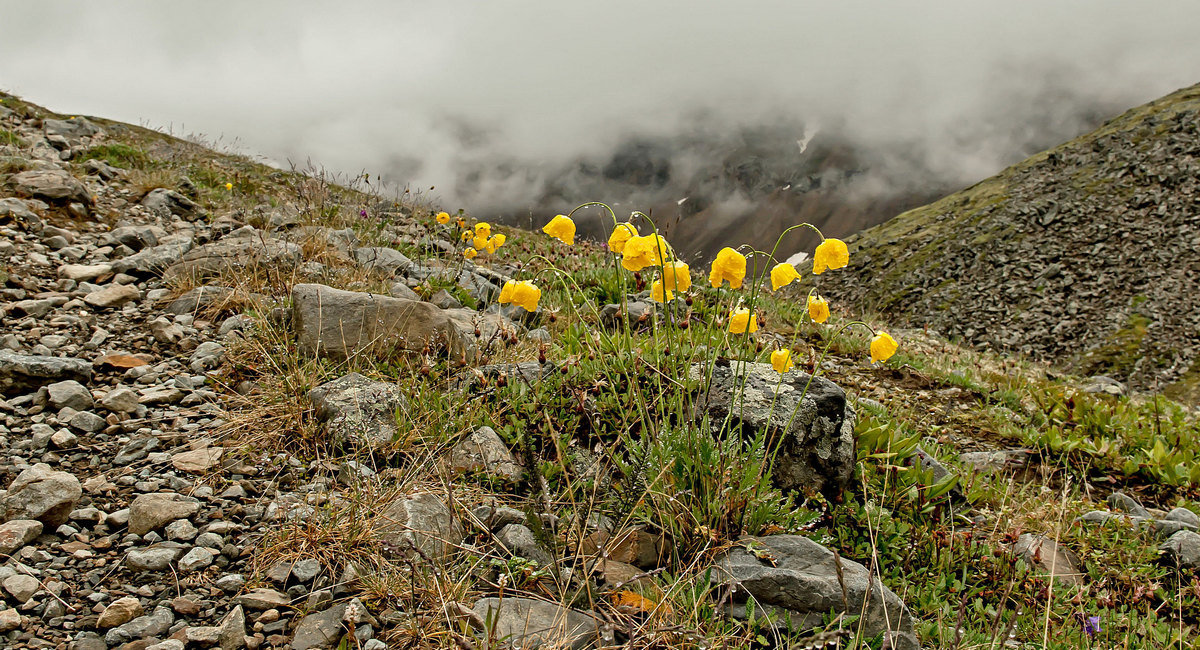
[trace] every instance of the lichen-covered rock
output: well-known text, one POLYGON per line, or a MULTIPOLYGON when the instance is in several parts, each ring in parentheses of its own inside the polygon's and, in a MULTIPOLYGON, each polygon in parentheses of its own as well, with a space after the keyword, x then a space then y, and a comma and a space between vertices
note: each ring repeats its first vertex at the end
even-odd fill
POLYGON ((317 418, 324 422, 325 430, 336 445, 362 446, 372 449, 382 449, 396 440, 399 432, 396 420, 396 412, 404 403, 399 387, 393 383, 372 380, 357 373, 351 373, 340 378, 321 385, 309 391, 308 397, 315 407, 317 418))
POLYGON ((793 371, 780 375, 768 364, 718 361, 716 365, 696 364, 691 369, 691 378, 704 381, 711 370, 711 385, 698 398, 698 416, 707 416, 714 429, 722 426, 728 416, 732 427, 749 438, 766 429, 771 446, 783 435, 779 443, 772 478, 776 485, 787 490, 818 490, 829 496, 839 495, 850 479, 856 459, 854 448, 854 414, 842 389, 827 379, 793 371))

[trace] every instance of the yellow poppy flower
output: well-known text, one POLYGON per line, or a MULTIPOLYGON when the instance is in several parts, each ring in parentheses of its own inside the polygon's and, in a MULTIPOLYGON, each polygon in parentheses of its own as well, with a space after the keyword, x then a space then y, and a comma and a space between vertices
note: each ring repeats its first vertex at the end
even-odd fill
POLYGON ((773 291, 776 291, 796 280, 800 279, 800 275, 792 264, 788 263, 780 263, 773 267, 770 273, 770 277, 773 291))
POLYGON ((435 218, 438 223, 443 225, 448 224, 450 219, 450 215, 446 212, 442 211, 437 214, 435 218))
POLYGON ((814 295, 808 295, 807 308, 811 319, 817 323, 823 323, 830 317, 830 308, 828 302, 822 297, 814 295))
POLYGON ((480 236, 477 234, 473 239, 472 244, 476 249, 481 250, 488 250, 488 243, 490 238, 486 236, 480 236))
POLYGON ((622 254, 628 240, 638 235, 638 231, 634 225, 628 222, 617 223, 607 243, 610 250, 617 254, 622 254))
POLYGON ((719 251, 712 264, 709 279, 711 287, 720 287, 724 281, 728 281, 732 289, 740 288, 745 277, 747 261, 744 255, 729 247, 725 247, 719 251))
POLYGON ((728 328, 730 332, 737 334, 747 333, 745 332, 754 333, 758 328, 756 315, 751 313, 749 309, 745 308, 736 308, 730 312, 728 328))
POLYGON ((893 356, 898 349, 898 344, 888 333, 880 331, 872 340, 870 344, 870 353, 872 362, 883 362, 893 356))
POLYGON ((462 233, 461 238, 462 241, 468 241, 472 239, 473 235, 472 231, 468 230, 462 233))
POLYGON ((847 266, 849 258, 847 245, 842 240, 831 238, 826 238, 817 247, 814 254, 813 267, 814 274, 821 274, 827 269, 837 269, 847 266))
POLYGON ((672 255, 670 247, 666 240, 656 233, 651 235, 631 237, 625 244, 622 260, 622 266, 629 271, 639 271, 648 266, 662 266, 664 258, 668 258, 672 255))
POLYGON ((464 257, 468 259, 474 259, 478 255, 478 251, 473 247, 467 247, 463 252, 464 257))
POLYGON ((564 215, 557 215, 548 223, 544 226, 543 231, 547 234, 558 239, 568 245, 573 245, 576 231, 576 227, 573 221, 568 217, 564 215))
POLYGON ((664 286, 661 279, 656 279, 652 284, 650 290, 650 300, 661 303, 665 302, 672 299, 674 294, 670 289, 666 289, 664 294, 664 286))
POLYGON ((509 280, 502 288, 498 301, 502 304, 511 303, 519 306, 530 312, 536 311, 541 294, 540 289, 530 281, 519 281, 509 280))
POLYGON ((489 254, 494 254, 498 248, 504 244, 506 240, 506 236, 502 233, 498 233, 492 236, 486 243, 486 247, 489 254))
POLYGON ((230 192, 233 188, 233 185, 230 181, 225 184, 225 189, 230 192))
POLYGON ((489 254, 495 254, 496 248, 495 237, 493 236, 484 243, 484 250, 489 254))
POLYGON ((491 227, 489 223, 485 222, 479 222, 474 226, 475 237, 486 239, 491 236, 491 227))
POLYGON ((679 261, 674 261, 663 266, 663 279, 666 287, 672 291, 685 291, 689 289, 692 283, 690 276, 690 269, 686 263, 679 261))
POLYGON ((792 368, 794 364, 792 360, 791 350, 785 349, 779 349, 772 352, 771 357, 771 363, 774 369, 781 374, 786 372, 792 368))

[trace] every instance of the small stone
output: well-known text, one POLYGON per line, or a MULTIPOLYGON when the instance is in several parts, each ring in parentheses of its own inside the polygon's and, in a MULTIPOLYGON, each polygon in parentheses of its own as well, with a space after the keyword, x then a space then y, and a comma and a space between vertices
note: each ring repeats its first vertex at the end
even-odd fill
POLYGON ((195 547, 181 558, 178 565, 181 571, 189 572, 202 570, 213 564, 214 553, 208 549, 200 547, 195 547))
POLYGON ((172 456, 172 464, 175 469, 184 472, 196 474, 203 474, 219 466, 225 448, 219 447, 206 447, 204 448, 180 453, 172 456))
POLYGON ((29 519, 41 521, 44 525, 55 528, 67 521, 69 514, 83 493, 79 480, 67 472, 55 471, 45 464, 38 463, 20 473, 12 483, 2 500, 6 519, 29 519))
POLYGON ((125 558, 126 565, 131 569, 137 571, 162 571, 170 568, 172 562, 183 552, 181 547, 177 544, 172 542, 164 542, 145 548, 133 549, 128 552, 125 558))
POLYGON ((1164 519, 1168 520, 1175 521, 1190 525, 1194 527, 1200 527, 1200 515, 1184 507, 1176 507, 1169 512, 1164 519))
POLYGON ((223 576, 214 583, 217 588, 228 593, 233 593, 241 590, 245 583, 245 578, 239 574, 231 574, 223 576))
POLYGON ((47 386, 48 394, 47 398, 50 406, 55 409, 60 409, 64 407, 69 407, 79 411, 91 409, 94 402, 90 391, 82 384, 72 379, 53 383, 47 386))
POLYGON ((18 628, 22 625, 22 617, 18 611, 10 608, 11 609, 0 610, 0 633, 6 633, 14 630, 18 628))
POLYGON ((127 387, 122 386, 108 392, 99 402, 100 406, 112 412, 119 413, 131 413, 137 410, 139 403, 137 392, 127 387))
POLYGON ((139 599, 132 596, 125 596, 114 601, 103 611, 97 621, 97 626, 104 629, 120 626, 143 614, 143 608, 139 599))
POLYGON ((190 517, 199 511, 200 503, 198 499, 174 493, 153 493, 140 495, 134 499, 130 507, 131 512, 129 526, 130 532, 136 535, 143 535, 172 521, 183 518, 190 517))
POLYGON ((69 426, 88 433, 94 433, 102 430, 107 427, 107 423, 103 418, 96 414, 89 411, 80 411, 71 416, 68 422, 69 426))
POLYGON ((23 603, 29 600, 40 588, 40 583, 37 578, 24 574, 18 574, 9 577, 3 580, 3 588, 19 603, 23 603))
POLYGON ((167 633, 176 618, 169 608, 160 606, 155 608, 154 612, 148 615, 138 617, 120 626, 110 629, 105 636, 105 641, 111 646, 129 642, 135 640, 161 636, 167 633))
POLYGON ((284 608, 290 606, 290 600, 287 595, 272 589, 260 588, 246 593, 238 597, 235 602, 253 610, 265 610, 275 608, 284 608))
POLYGON ((304 617, 297 626, 292 643, 293 650, 321 650, 331 648, 341 638, 343 631, 342 620, 345 614, 347 605, 341 604, 319 613, 311 614, 304 617))
POLYGON ((140 290, 134 285, 111 284, 105 288, 86 295, 83 299, 87 304, 97 308, 116 308, 140 297, 140 290))

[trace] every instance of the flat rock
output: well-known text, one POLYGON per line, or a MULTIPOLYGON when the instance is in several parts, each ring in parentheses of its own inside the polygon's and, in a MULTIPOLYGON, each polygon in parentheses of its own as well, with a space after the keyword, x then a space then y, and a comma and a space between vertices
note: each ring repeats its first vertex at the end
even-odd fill
POLYGON ((15 519, 0 525, 0 555, 11 555, 15 553, 21 548, 34 540, 42 533, 44 526, 41 521, 21 519, 15 519))
POLYGON ((164 188, 157 188, 152 190, 142 199, 141 204, 154 213, 162 217, 169 218, 173 216, 190 217, 198 213, 198 206, 192 201, 178 192, 164 188))
POLYGON ((88 265, 69 264, 59 267, 58 272, 60 277, 67 279, 78 281, 94 281, 100 277, 112 274, 113 270, 112 264, 101 264, 88 265))
MULTIPOLYGON (((794 370, 779 375, 768 363, 718 362, 711 370, 712 376, 710 390, 698 397, 698 416, 707 414, 714 428, 720 427, 728 415, 731 427, 741 430, 745 438, 752 438, 766 428, 769 444, 778 446, 772 478, 776 485, 785 490, 819 490, 828 497, 838 497, 850 479, 857 460, 854 449, 854 430, 855 416, 842 389, 823 377, 814 377, 794 370), (780 434, 784 439, 776 443, 780 434)), ((710 369, 706 364, 695 364, 690 372, 693 379, 702 379, 710 369)))
POLYGON ((360 265, 370 269, 377 269, 391 275, 408 270, 413 264, 412 260, 395 249, 383 247, 362 247, 355 250, 354 256, 356 262, 360 265))
POLYGON ((83 298, 84 302, 94 307, 101 308, 114 308, 122 306, 140 297, 140 290, 133 284, 111 284, 105 288, 88 294, 83 298))
POLYGON ((347 608, 347 604, 340 604, 318 613, 310 614, 304 617, 297 626, 295 634, 291 644, 292 650, 326 650, 334 647, 345 632, 342 622, 347 608))
POLYGON ((125 562, 130 569, 137 571, 164 571, 170 568, 172 563, 183 553, 183 546, 174 542, 162 542, 148 547, 131 549, 126 555, 125 562))
POLYGON ((51 202, 76 202, 88 205, 93 203, 92 195, 83 183, 61 169, 44 169, 20 172, 12 177, 9 183, 18 194, 51 202))
POLYGON ((1189 530, 1179 530, 1166 539, 1159 548, 1171 561, 1179 567, 1186 570, 1193 570, 1200 569, 1200 533, 1189 530))
POLYGON ((50 406, 57 410, 67 407, 80 411, 91 409, 94 405, 92 394, 85 386, 74 380, 67 380, 47 385, 47 400, 50 406))
POLYGON ((131 596, 126 596, 113 601, 99 616, 97 623, 98 627, 105 629, 120 626, 143 614, 143 606, 138 598, 131 596))
POLYGON ((46 356, 16 354, 7 350, 0 350, 0 393, 9 394, 27 392, 58 381, 72 380, 84 383, 90 381, 92 374, 92 364, 82 359, 46 356))
POLYGON ((199 512, 200 504, 198 499, 174 493, 152 493, 140 495, 134 499, 130 506, 129 532, 138 535, 142 535, 178 519, 190 517, 199 512))
POLYGON ((141 250, 133 254, 113 262, 113 272, 145 276, 161 275, 166 269, 176 262, 193 247, 193 242, 188 240, 165 243, 141 250))
POLYGON ((82 495, 82 488, 77 478, 70 473, 54 470, 44 463, 38 463, 21 472, 12 483, 2 501, 5 520, 23 519, 40 521, 47 527, 53 529, 66 522, 71 512, 82 495))
POLYGON ((436 349, 447 345, 453 353, 464 347, 458 337, 458 329, 444 311, 431 304, 374 294, 345 291, 318 284, 298 284, 292 288, 293 307, 292 318, 300 349, 308 354, 341 360, 360 353, 379 355, 400 351, 421 351, 427 346, 436 349))
POLYGON ((402 498, 382 507, 382 517, 385 523, 377 528, 376 535, 380 541, 401 550, 413 546, 432 559, 449 555, 463 539, 463 530, 445 503, 436 495, 425 493, 402 498))
POLYGON ((600 639, 600 620, 585 612, 565 608, 557 604, 544 601, 517 597, 480 599, 471 610, 480 620, 493 622, 493 629, 486 632, 488 638, 505 639, 511 647, 528 648, 542 646, 578 649, 591 647, 600 639))
POLYGON ((122 625, 109 630, 105 636, 105 642, 112 646, 140 639, 165 636, 176 619, 170 609, 166 607, 158 606, 151 614, 138 617, 122 625))
POLYGON ((1071 585, 1082 585, 1084 581, 1084 574, 1081 568, 1082 563, 1078 555, 1047 537, 1025 533, 1020 536, 1013 550, 1014 554, 1023 559, 1027 565, 1052 579, 1071 585))
POLYGON ((303 261, 300 247, 296 244, 257 233, 235 237, 231 236, 190 250, 164 271, 163 277, 168 280, 188 280, 197 282, 231 273, 243 273, 255 268, 267 266, 292 267, 303 261))
POLYGON ((276 590, 264 588, 258 588, 236 597, 235 602, 249 609, 261 611, 272 609, 282 609, 290 607, 291 601, 287 595, 276 590))
POLYGON ((920 650, 911 615, 901 600, 859 563, 844 558, 836 559, 832 551, 802 536, 774 535, 762 537, 743 537, 738 545, 718 558, 714 567, 714 576, 730 588, 727 612, 739 620, 769 612, 781 615, 779 625, 798 630, 821 628, 830 612, 862 616, 859 621, 867 638, 886 633, 890 638, 890 647, 900 650, 920 650), (752 608, 748 603, 751 598, 756 602, 752 608))
POLYGON ((221 459, 224 451, 223 447, 207 447, 176 454, 171 459, 173 467, 179 471, 196 474, 202 474, 220 466, 221 459))
POLYGON ((23 603, 27 601, 37 592, 40 587, 40 583, 38 579, 30 575, 24 574, 16 574, 4 579, 2 584, 5 591, 18 603, 23 603))

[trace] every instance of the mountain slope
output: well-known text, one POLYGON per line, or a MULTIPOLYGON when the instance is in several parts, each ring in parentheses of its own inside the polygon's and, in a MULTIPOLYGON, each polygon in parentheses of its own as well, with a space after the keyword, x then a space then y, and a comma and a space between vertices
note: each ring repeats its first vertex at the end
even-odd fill
POLYGON ((963 191, 909 212, 847 240, 858 263, 849 273, 823 276, 821 289, 834 297, 918 325, 923 325, 981 347, 1014 351, 1065 364, 1081 372, 1113 374, 1145 389, 1167 386, 1169 393, 1195 401, 1200 371, 1200 162, 1200 85, 1190 87, 1129 111, 1088 134, 1033 157, 963 191))

